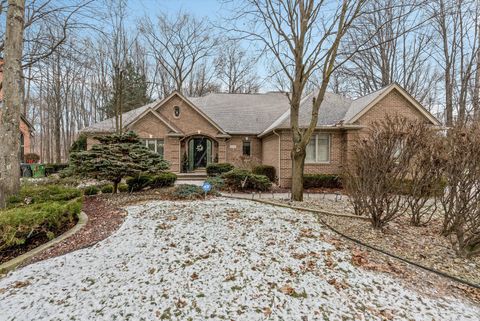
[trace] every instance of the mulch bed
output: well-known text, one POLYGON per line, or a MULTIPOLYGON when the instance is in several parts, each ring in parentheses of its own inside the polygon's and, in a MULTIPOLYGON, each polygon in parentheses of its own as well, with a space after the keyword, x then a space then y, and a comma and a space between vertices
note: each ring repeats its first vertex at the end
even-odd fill
POLYGON ((106 201, 100 197, 95 196, 93 197, 85 197, 83 207, 83 211, 88 215, 88 222, 80 231, 70 237, 24 262, 22 266, 50 258, 58 256, 93 245, 109 236, 120 227, 124 220, 126 213, 122 210, 106 201))

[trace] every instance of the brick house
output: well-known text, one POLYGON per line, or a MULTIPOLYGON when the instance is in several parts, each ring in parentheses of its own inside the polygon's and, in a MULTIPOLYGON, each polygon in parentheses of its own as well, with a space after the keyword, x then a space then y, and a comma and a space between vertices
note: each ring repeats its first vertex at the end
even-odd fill
MULTIPOLYGON (((262 163, 275 166, 280 186, 288 187, 291 183, 291 156, 292 141, 290 128, 290 116, 288 99, 285 93, 239 94, 212 93, 205 96, 188 98, 177 92, 165 98, 123 114, 122 118, 124 130, 133 130, 141 137, 147 147, 161 154, 170 162, 172 171, 177 173, 193 171, 203 168, 213 162, 234 162, 241 157, 253 158, 262 163)), ((409 118, 426 122, 435 126, 440 125, 439 121, 434 117, 399 85, 392 84, 366 96, 354 100, 332 93, 327 93, 321 106, 316 130, 307 148, 305 173, 340 173, 343 165, 348 162, 353 144, 373 121, 384 118, 388 115, 399 115, 409 118)), ((83 133, 87 134, 89 147, 95 143, 93 136, 115 132, 115 119, 111 118, 83 129, 83 133)), ((309 123, 312 103, 315 92, 302 99, 300 110, 300 124, 305 126, 309 123)))
MULTIPOLYGON (((33 135, 34 128, 32 124, 26 119, 25 115, 21 114, 20 117, 20 126, 19 124, 20 133, 19 137, 20 143, 20 156, 21 162, 25 162, 24 155, 32 152, 32 148, 31 142, 33 135)), ((4 97, 3 88, 3 67, 4 63, 3 58, 0 58, 0 119, 1 121, 1 116, 3 104, 4 97)))

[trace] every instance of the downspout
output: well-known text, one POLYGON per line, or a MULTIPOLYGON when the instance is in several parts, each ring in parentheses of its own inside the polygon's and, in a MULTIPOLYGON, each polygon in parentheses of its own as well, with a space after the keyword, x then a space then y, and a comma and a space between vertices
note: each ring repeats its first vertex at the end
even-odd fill
POLYGON ((278 173, 278 183, 280 186, 281 172, 281 136, 276 131, 276 129, 273 129, 273 134, 275 134, 278 138, 278 173))

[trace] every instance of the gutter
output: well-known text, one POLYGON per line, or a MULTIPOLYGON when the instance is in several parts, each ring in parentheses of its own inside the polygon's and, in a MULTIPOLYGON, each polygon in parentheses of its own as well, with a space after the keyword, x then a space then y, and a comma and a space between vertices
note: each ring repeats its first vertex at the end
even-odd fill
POLYGON ((276 131, 276 129, 273 129, 272 132, 274 134, 278 137, 278 181, 279 179, 278 183, 280 183, 281 175, 281 136, 276 131))

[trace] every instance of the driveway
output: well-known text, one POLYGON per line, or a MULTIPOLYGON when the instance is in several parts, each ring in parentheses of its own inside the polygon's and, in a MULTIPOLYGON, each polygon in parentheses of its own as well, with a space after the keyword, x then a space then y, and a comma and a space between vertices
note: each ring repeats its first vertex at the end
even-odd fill
POLYGON ((330 233, 310 215, 247 201, 220 199, 203 202, 153 202, 128 208, 129 215, 120 229, 112 236, 92 247, 27 266, 0 280, 0 320, 284 320, 478 320, 480 308, 454 298, 437 298, 421 294, 405 286, 402 281, 386 274, 368 271, 351 264, 351 254, 347 251, 339 250, 327 241, 330 233))

